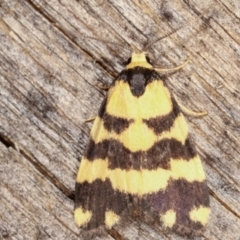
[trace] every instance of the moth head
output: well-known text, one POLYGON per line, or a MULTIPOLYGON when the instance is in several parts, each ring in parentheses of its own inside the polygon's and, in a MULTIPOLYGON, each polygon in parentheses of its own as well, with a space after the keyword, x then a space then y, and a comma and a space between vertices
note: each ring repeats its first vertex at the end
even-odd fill
POLYGON ((146 52, 133 52, 131 56, 128 60, 126 68, 128 69, 136 67, 142 67, 152 69, 153 67, 150 62, 150 58, 147 56, 146 52))
MULTIPOLYGON (((132 55, 131 56, 128 60, 127 63, 126 68, 129 69, 136 67, 142 67, 150 69, 153 69, 150 59, 146 53, 147 50, 154 44, 164 38, 176 32, 182 28, 183 27, 180 27, 161 37, 156 39, 145 46, 142 51, 137 48, 136 46, 131 44, 132 51, 132 55)), ((159 71, 162 71, 162 69, 159 69, 159 71)), ((164 71, 166 71, 165 68, 164 71)))

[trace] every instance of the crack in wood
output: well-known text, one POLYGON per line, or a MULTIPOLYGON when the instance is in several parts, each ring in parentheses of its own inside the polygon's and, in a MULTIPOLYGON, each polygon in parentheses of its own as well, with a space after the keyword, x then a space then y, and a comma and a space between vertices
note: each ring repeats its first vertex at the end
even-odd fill
POLYGON ((22 154, 30 163, 34 165, 34 166, 40 173, 44 175, 45 179, 46 178, 53 184, 65 195, 71 200, 73 201, 74 199, 74 192, 70 190, 64 185, 60 182, 58 178, 55 176, 43 165, 36 159, 35 160, 34 156, 30 156, 24 151, 20 149, 20 154, 22 154))
POLYGON ((9 138, 6 136, 0 133, 0 142, 2 142, 2 144, 6 146, 8 148, 12 147, 12 148, 16 149, 14 142, 9 138))

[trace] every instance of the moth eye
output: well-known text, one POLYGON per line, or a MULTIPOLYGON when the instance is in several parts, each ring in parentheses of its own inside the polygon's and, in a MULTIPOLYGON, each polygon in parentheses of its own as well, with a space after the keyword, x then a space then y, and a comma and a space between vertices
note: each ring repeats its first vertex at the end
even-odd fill
POLYGON ((151 64, 151 60, 150 59, 147 55, 146 58, 146 59, 149 64, 151 64))
POLYGON ((126 65, 127 65, 131 62, 132 58, 131 57, 127 60, 126 65))

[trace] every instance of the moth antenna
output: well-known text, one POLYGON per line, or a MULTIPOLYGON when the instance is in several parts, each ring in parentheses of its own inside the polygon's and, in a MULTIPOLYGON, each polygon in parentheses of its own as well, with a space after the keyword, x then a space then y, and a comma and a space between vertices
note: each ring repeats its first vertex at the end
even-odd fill
POLYGON ((143 51, 145 51, 154 44, 159 41, 165 38, 166 37, 167 37, 173 34, 184 27, 185 26, 182 26, 178 28, 169 33, 168 33, 165 35, 161 37, 156 39, 148 44, 148 45, 144 47, 143 51))
POLYGON ((114 45, 119 46, 125 49, 127 49, 125 48, 129 49, 129 45, 125 44, 123 44, 125 45, 121 44, 115 42, 109 41, 105 39, 91 36, 85 35, 83 36, 81 36, 81 38, 86 39, 92 39, 98 41, 104 42, 105 43, 114 45))
MULTIPOLYGON (((161 37, 156 39, 148 44, 148 45, 144 47, 143 51, 145 51, 154 44, 159 41, 175 33, 181 29, 185 27, 186 27, 186 24, 185 26, 181 26, 167 34, 161 37)), ((209 25, 205 20, 204 18, 203 18, 206 11, 206 9, 205 9, 202 14, 197 18, 200 19, 205 23, 203 24, 205 24, 209 26, 209 25)), ((211 8, 213 5, 212 3, 207 9, 207 10, 211 8)), ((198 20, 195 20, 191 23, 194 23, 198 20)), ((188 26, 190 27, 193 25, 191 24, 189 25, 188 26)))
POLYGON ((131 46, 130 44, 132 52, 137 53, 141 53, 142 51, 138 49, 135 45, 131 44, 131 46))
POLYGON ((159 72, 174 71, 178 70, 182 68, 190 62, 192 58, 191 59, 191 55, 184 63, 180 65, 173 68, 167 68, 169 69, 161 68, 154 68, 155 70, 159 72))

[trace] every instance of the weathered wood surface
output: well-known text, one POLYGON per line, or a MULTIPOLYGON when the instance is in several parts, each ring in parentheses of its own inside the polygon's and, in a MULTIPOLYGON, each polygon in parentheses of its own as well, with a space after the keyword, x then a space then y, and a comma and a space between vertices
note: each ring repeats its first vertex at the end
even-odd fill
MULTIPOLYGON (((156 38, 168 33, 182 25, 186 27, 152 46, 149 50, 155 58, 156 64, 165 67, 173 67, 183 62, 190 54, 194 59, 183 69, 169 75, 169 86, 182 104, 196 110, 205 110, 210 113, 204 118, 187 118, 206 170, 211 197, 212 215, 205 234, 201 239, 217 239, 240 240, 240 150, 239 146, 240 138, 239 124, 240 120, 240 100, 239 95, 240 73, 240 0, 173 1, 127 0, 120 1, 56 0, 47 1, 33 0, 1 0, 0 11, 0 173, 0 239, 80 239, 78 235, 79 231, 73 221, 73 206, 74 182, 80 158, 87 141, 91 125, 84 123, 85 119, 95 115, 104 95, 94 84, 108 85, 123 67, 122 62, 126 61, 130 54, 129 49, 88 39, 83 39, 84 34, 123 44, 133 44, 139 48, 156 38)), ((160 234, 144 226, 139 239, 183 239, 174 235, 160 234)), ((134 224, 124 231, 120 226, 115 228, 127 239, 137 239, 137 230, 134 224)))

